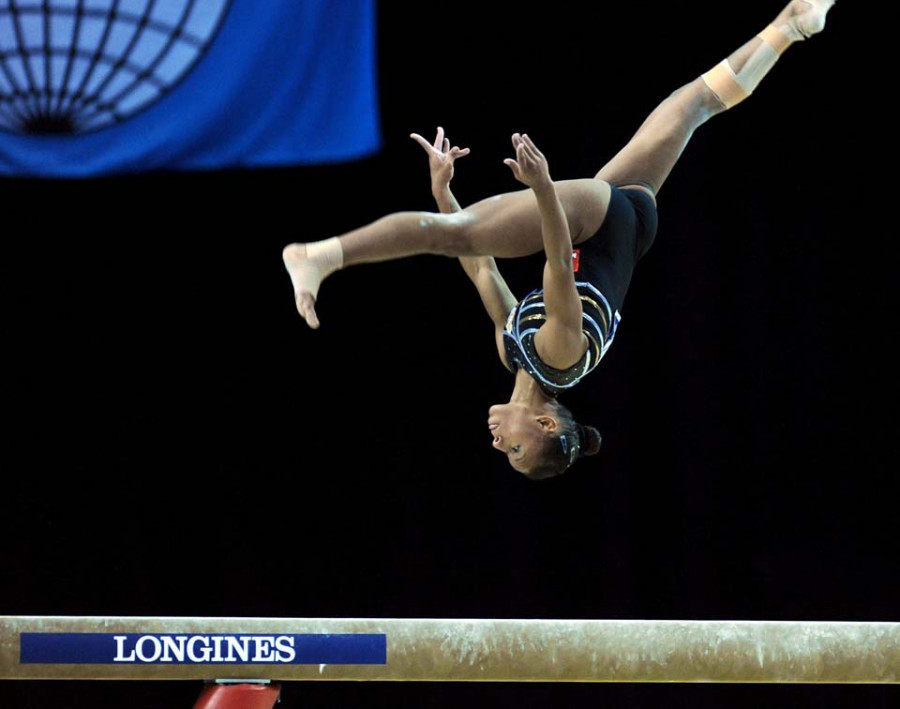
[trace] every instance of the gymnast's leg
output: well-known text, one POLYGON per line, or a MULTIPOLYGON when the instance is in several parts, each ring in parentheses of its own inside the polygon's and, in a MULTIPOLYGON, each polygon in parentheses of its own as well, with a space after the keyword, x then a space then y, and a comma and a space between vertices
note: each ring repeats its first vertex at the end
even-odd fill
POLYGON ((422 254, 446 255, 455 257, 489 255, 505 257, 523 256, 542 248, 540 225, 535 200, 528 190, 488 199, 453 214, 442 214, 426 212, 400 212, 382 218, 366 226, 336 237, 317 242, 291 244, 283 250, 283 259, 292 281, 298 310, 312 329, 319 326, 314 306, 319 285, 333 271, 353 265, 391 260, 422 254))
MULTIPOLYGON (((629 143, 597 175, 596 191, 576 180, 559 191, 573 241, 577 244, 595 218, 598 204, 604 210, 608 194, 600 187, 601 181, 620 186, 638 185, 656 195, 696 128, 710 118, 748 96, 787 46, 823 29, 824 19, 834 0, 793 0, 769 27, 715 68, 674 93, 650 115, 629 143)), ((472 256, 519 257, 539 252, 543 247, 539 212, 531 189, 490 198, 454 214, 411 212, 394 214, 340 236, 313 243, 288 245, 282 254, 292 282, 298 311, 313 329, 319 325, 314 306, 320 283, 335 270, 352 265, 377 262, 421 254, 437 254, 455 257, 472 256)))
POLYGON ((653 111, 627 145, 597 173, 596 177, 617 186, 638 186, 656 195, 683 151, 695 129, 717 114, 730 108, 749 96, 784 51, 793 44, 821 31, 825 24, 825 17, 835 0, 792 0, 769 26, 711 70, 673 93, 653 111))
MULTIPOLYGON (((319 242, 291 244, 283 250, 283 259, 292 281, 298 311, 313 329, 320 325, 314 307, 319 285, 331 272, 352 265, 390 260, 423 254, 434 254, 454 257, 467 256, 521 257, 539 252, 543 249, 540 215, 533 191, 528 189, 487 198, 456 213, 403 212, 390 215, 346 234, 319 242)), ((592 180, 564 181, 558 191, 573 239, 579 239, 598 210, 605 211, 608 187, 592 180)))

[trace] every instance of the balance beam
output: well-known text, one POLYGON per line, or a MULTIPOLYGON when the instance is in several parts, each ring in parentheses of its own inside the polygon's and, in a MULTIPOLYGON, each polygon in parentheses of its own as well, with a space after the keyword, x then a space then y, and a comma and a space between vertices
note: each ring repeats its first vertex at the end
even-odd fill
POLYGON ((335 680, 549 682, 867 683, 900 683, 900 623, 840 622, 419 619, 343 619, 0 616, 0 679, 169 680, 257 679, 278 681, 335 680))

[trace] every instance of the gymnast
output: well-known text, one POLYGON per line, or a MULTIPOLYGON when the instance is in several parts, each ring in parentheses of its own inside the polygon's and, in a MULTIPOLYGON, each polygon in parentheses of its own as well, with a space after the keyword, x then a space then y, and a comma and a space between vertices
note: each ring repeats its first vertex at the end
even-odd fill
POLYGON ((598 453, 601 438, 596 428, 580 425, 557 399, 593 370, 614 340, 622 306, 635 266, 654 241, 657 223, 656 196, 696 128, 749 96, 787 48, 823 30, 826 16, 835 0, 792 0, 768 27, 713 68, 670 95, 652 112, 629 142, 593 178, 552 181, 547 160, 527 133, 512 135, 513 157, 503 161, 527 189, 491 197, 462 209, 449 189, 455 161, 469 150, 452 147, 440 128, 433 145, 417 134, 411 136, 428 152, 433 194, 441 213, 397 212, 356 230, 323 241, 287 245, 282 255, 292 282, 297 309, 311 328, 320 327, 314 305, 322 281, 336 269, 423 254, 457 257, 475 287, 494 326, 497 349, 503 365, 515 375, 510 402, 490 407, 488 425, 494 448, 505 454, 513 468, 534 480, 558 476, 581 457, 598 453), (541 287, 521 300, 516 299, 500 274, 494 258, 524 257, 543 250, 546 257, 541 287))

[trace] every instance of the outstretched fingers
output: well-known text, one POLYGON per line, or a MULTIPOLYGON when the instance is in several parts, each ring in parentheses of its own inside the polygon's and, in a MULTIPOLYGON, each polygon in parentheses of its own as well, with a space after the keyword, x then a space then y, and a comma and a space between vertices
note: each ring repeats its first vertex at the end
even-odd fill
POLYGON ((460 148, 456 146, 451 147, 449 139, 445 137, 444 130, 440 125, 437 130, 436 138, 433 143, 427 140, 419 134, 411 132, 410 137, 418 143, 430 156, 437 157, 445 156, 450 158, 451 161, 469 154, 470 148, 460 148))
POLYGON ((526 134, 522 134, 522 141, 529 153, 537 157, 543 157, 543 155, 534 143, 532 139, 526 134))
POLYGON ((517 154, 521 159, 525 159, 531 164, 537 164, 544 160, 544 156, 527 134, 522 134, 521 138, 518 144, 517 150, 517 154))
MULTIPOLYGON (((521 169, 519 163, 516 159, 511 158, 507 158, 502 161, 506 165, 512 170, 514 176, 517 180, 521 180, 521 169)), ((516 149, 516 157, 519 158, 520 156, 518 149, 516 149)))
POLYGON ((521 181, 521 172, 519 164, 515 160, 507 158, 503 161, 506 165, 510 167, 514 176, 517 180, 521 181))
MULTIPOLYGON (((503 163, 511 169, 515 178, 519 180, 521 175, 520 166, 516 159, 508 158, 503 160, 503 163)), ((519 147, 521 143, 521 137, 519 133, 514 133, 511 138, 512 146, 517 158, 521 157, 519 147)))
POLYGON ((516 154, 516 160, 507 159, 504 162, 512 167, 513 164, 517 165, 520 169, 535 161, 536 157, 536 149, 533 144, 527 136, 516 133, 512 137, 513 146, 516 154))
POLYGON ((430 152, 432 148, 432 144, 420 135, 416 133, 411 133, 410 137, 422 146, 425 150, 430 152))
POLYGON ((550 178, 546 159, 530 137, 526 134, 513 133, 512 142, 515 152, 515 159, 508 158, 503 161, 513 172, 515 178, 519 181, 533 187, 545 182, 550 178))

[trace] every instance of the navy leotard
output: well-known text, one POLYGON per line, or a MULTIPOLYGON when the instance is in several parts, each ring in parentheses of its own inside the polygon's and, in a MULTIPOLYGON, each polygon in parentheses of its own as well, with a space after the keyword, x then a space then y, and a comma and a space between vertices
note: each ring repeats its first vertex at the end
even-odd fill
POLYGON ((578 362, 564 370, 555 369, 541 361, 534 345, 534 336, 547 318, 542 289, 535 290, 515 306, 509 314, 503 336, 505 350, 509 364, 514 369, 522 368, 536 380, 544 392, 554 397, 573 387, 595 368, 612 343, 621 317, 619 312, 628 289, 635 266, 652 245, 657 229, 657 214, 653 199, 645 191, 611 187, 611 197, 606 216, 598 232, 577 246, 580 251, 576 283, 583 310, 583 329, 589 344, 586 352, 578 362))

